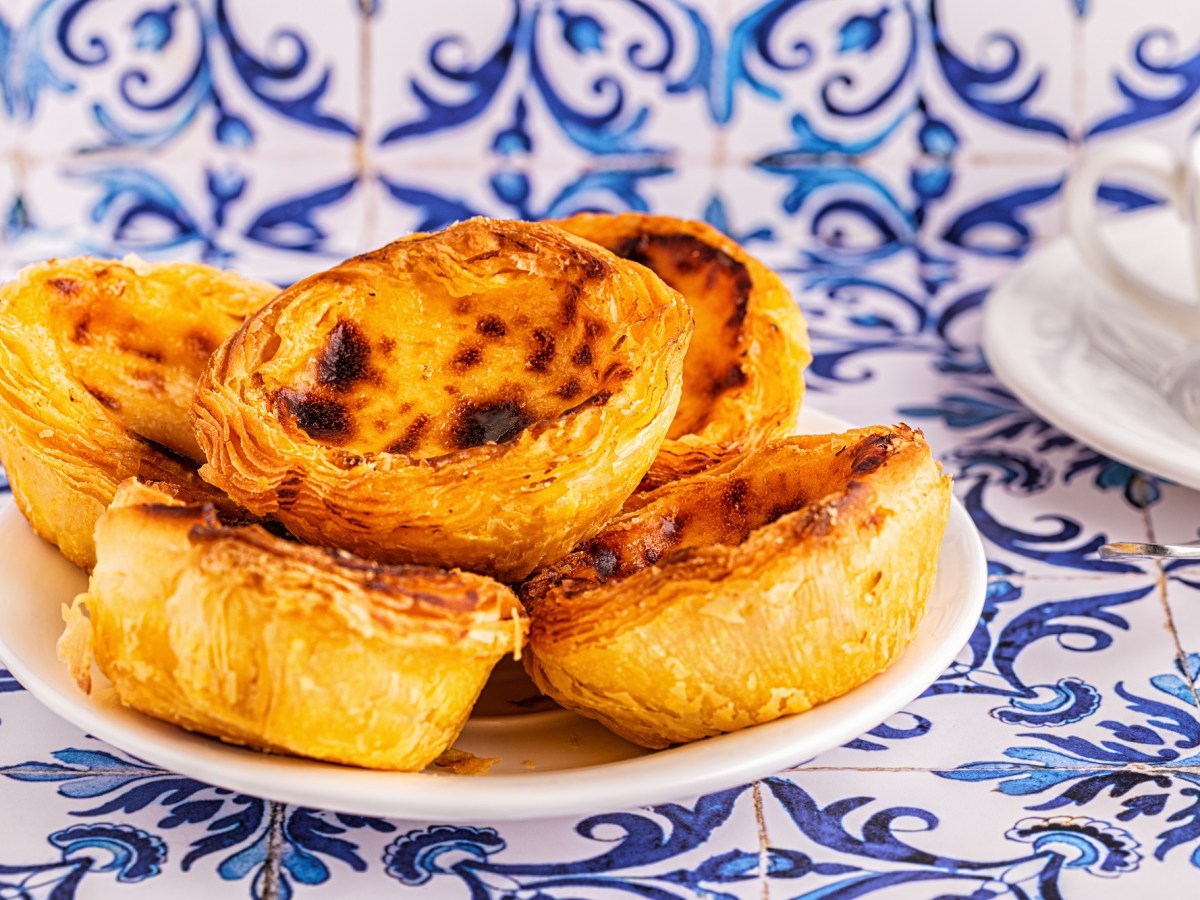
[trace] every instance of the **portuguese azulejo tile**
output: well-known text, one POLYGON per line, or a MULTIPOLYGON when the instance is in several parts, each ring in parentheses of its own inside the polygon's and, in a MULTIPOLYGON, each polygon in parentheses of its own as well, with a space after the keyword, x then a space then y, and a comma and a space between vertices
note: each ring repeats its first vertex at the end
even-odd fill
POLYGON ((1077 50, 1082 5, 1064 0, 992 0, 967 4, 943 0, 929 0, 930 49, 922 85, 922 99, 932 114, 951 123, 972 162, 985 158, 1060 156, 1075 135, 1073 112, 1077 105, 1075 72, 1079 62, 1077 50))
POLYGON ((706 100, 713 63, 712 5, 670 0, 612 0, 603 4, 554 0, 514 0, 510 3, 481 4, 463 0, 448 0, 437 4, 383 3, 372 23, 371 73, 374 96, 370 144, 386 158, 477 162, 490 156, 513 161, 529 157, 557 161, 590 156, 674 156, 710 161, 714 139, 706 100))
POLYGON ((645 165, 618 165, 606 167, 597 160, 593 165, 581 167, 571 165, 505 166, 491 170, 463 167, 422 167, 416 171, 402 166, 381 172, 374 189, 377 205, 377 221, 372 231, 375 244, 386 242, 412 230, 430 230, 473 215, 537 219, 561 217, 584 210, 668 212, 691 218, 705 218, 713 195, 714 169, 694 166, 680 169, 649 160, 645 165))
POLYGON ((800 772, 764 781, 764 810, 772 873, 771 896, 1032 897, 1130 897, 1143 887, 1163 884, 1163 868, 1191 852, 1171 839, 1192 827, 1191 811, 1185 824, 1169 826, 1171 837, 1159 838, 1166 816, 1146 814, 1159 800, 1126 806, 1107 792, 1114 784, 1102 782, 1087 796, 1055 803, 1053 787, 1037 798, 992 789, 990 785, 944 779, 933 773, 800 772), (1165 847, 1167 863, 1155 854, 1165 847))
POLYGON ((48 239, 84 251, 112 255, 134 252, 149 258, 186 258, 223 266, 250 266, 246 271, 285 282, 327 266, 362 248, 362 192, 349 156, 283 162, 259 157, 219 159, 196 169, 174 166, 166 159, 155 165, 136 165, 115 160, 86 159, 49 162, 30 169, 23 200, 32 226, 12 250, 22 263, 40 256, 48 239))
POLYGON ((734 161, 743 163, 785 153, 800 156, 862 156, 892 141, 914 112, 917 103, 920 38, 923 17, 922 0, 879 0, 862 4, 792 0, 740 0, 734 4, 725 30, 724 65, 717 87, 715 112, 723 128, 728 152, 734 161))
POLYGON ((1142 0, 1136 3, 1094 3, 1085 20, 1083 69, 1085 86, 1082 132, 1087 142, 1106 143, 1132 134, 1164 141, 1180 152, 1200 120, 1200 8, 1196 4, 1159 0, 1142 0))
POLYGON ((10 49, 4 65, 5 110, 8 120, 21 131, 24 148, 40 154, 118 149, 148 152, 167 146, 254 148, 288 155, 301 139, 308 148, 352 141, 359 131, 358 6, 346 0, 332 16, 330 4, 315 2, 290 3, 283 19, 278 7, 218 0, 185 4, 172 2, 124 4, 108 0, 39 0, 16 7, 3 24, 10 49))

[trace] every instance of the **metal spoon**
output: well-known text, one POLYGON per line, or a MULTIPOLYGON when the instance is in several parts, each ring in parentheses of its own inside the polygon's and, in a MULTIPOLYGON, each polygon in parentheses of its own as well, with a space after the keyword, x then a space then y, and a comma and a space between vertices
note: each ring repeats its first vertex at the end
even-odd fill
POLYGON ((1179 544, 1142 543, 1128 542, 1113 542, 1102 545, 1099 549, 1100 559, 1169 559, 1200 560, 1200 540, 1179 544))

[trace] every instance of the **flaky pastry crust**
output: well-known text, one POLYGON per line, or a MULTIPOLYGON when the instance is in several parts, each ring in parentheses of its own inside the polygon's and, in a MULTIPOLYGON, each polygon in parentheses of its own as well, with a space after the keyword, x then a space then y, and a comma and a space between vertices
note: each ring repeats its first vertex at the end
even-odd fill
POLYGON ((512 582, 561 555, 612 516, 647 471, 679 404, 681 365, 692 328, 690 310, 677 294, 649 272, 550 225, 476 218, 433 234, 416 234, 298 282, 251 319, 215 354, 197 389, 194 408, 195 434, 209 461, 201 474, 257 514, 273 516, 306 541, 337 546, 383 561, 456 565, 512 582))
POLYGON ((901 426, 780 440, 707 471, 640 496, 640 507, 623 514, 563 559, 526 582, 519 590, 533 621, 525 664, 536 685, 559 703, 598 720, 627 739, 652 749, 732 731, 803 711, 863 683, 891 663, 909 644, 924 613, 949 512, 950 486, 920 433, 901 426))
POLYGON ((188 506, 159 488, 130 481, 122 485, 97 526, 98 560, 87 589, 64 614, 68 624, 58 650, 83 689, 90 690, 93 659, 125 705, 192 730, 251 747, 373 768, 419 770, 434 760, 458 735, 493 666, 506 653, 520 651, 528 622, 511 590, 488 578, 464 572, 383 565, 278 538, 258 526, 223 525, 212 506, 188 506))
POLYGON ((603 246, 620 256, 644 264, 684 296, 694 312, 695 332, 684 362, 682 398, 668 434, 641 487, 647 490, 715 465, 729 453, 743 452, 792 433, 803 400, 803 372, 811 360, 806 324, 790 292, 777 276, 734 241, 707 224, 667 216, 632 213, 614 215, 587 213, 554 222, 560 227, 603 246))
POLYGON ((189 411, 196 380, 211 354, 246 318, 278 291, 274 286, 204 266, 79 258, 48 261, 27 267, 0 289, 0 453, 18 506, 39 535, 56 544, 73 563, 89 569, 94 561, 93 527, 120 483, 129 476, 184 485, 198 498, 219 500, 219 493, 197 477, 194 469, 202 457, 190 429, 189 411))

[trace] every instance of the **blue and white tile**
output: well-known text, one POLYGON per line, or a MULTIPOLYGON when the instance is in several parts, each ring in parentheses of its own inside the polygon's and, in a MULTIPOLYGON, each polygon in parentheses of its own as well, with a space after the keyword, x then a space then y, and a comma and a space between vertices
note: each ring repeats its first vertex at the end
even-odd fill
POLYGON ((862 156, 892 141, 911 116, 918 94, 918 58, 923 2, 885 0, 857 5, 829 2, 812 3, 739 0, 733 4, 725 36, 725 58, 716 111, 723 125, 727 154, 738 165, 785 153, 800 156, 862 156))
POLYGON ((380 244, 415 230, 430 230, 473 215, 531 219, 554 218, 583 210, 628 211, 667 211, 690 217, 704 217, 703 198, 711 192, 712 170, 696 167, 680 170, 652 162, 645 165, 595 166, 576 167, 571 165, 505 166, 492 170, 454 165, 407 167, 380 172, 374 185, 376 208, 372 244, 380 244))
POLYGON ((360 129, 359 16, 357 4, 341 0, 340 15, 329 15, 333 6, 315 1, 289 4, 287 19, 281 21, 276 8, 217 0, 194 4, 124 5, 107 0, 67 3, 62 0, 45 0, 28 10, 17 31, 24 53, 14 57, 12 77, 26 86, 18 120, 27 123, 22 141, 28 149, 42 154, 114 150, 148 154, 169 146, 251 148, 289 156, 302 144, 308 153, 352 142, 360 129))
POLYGON ((413 161, 479 161, 491 156, 516 159, 532 156, 557 163, 586 156, 678 157, 710 162, 714 145, 705 85, 712 62, 712 24, 707 5, 691 6, 670 0, 617 0, 605 4, 557 3, 529 0, 483 6, 466 0, 449 0, 438 5, 383 3, 372 21, 371 52, 372 106, 369 146, 388 161, 399 151, 413 161))
MULTIPOLYGON (((1165 562, 1146 560, 1135 563, 1157 581, 1164 599, 1170 610, 1173 626, 1186 662, 1179 674, 1191 691, 1200 677, 1200 562, 1178 560, 1165 562)), ((1200 539, 1200 491, 1173 484, 1163 484, 1163 500, 1149 511, 1151 526, 1148 539, 1157 542, 1183 543, 1200 539)))
POLYGON ((1090 144, 1106 144, 1132 136, 1160 140, 1179 152, 1200 121, 1200 6, 1168 0, 1142 0, 1136 3, 1091 3, 1085 18, 1083 70, 1085 74, 1082 134, 1090 144))
MULTIPOLYGON (((117 896, 135 898, 267 897, 288 895, 281 882, 289 880, 278 855, 286 824, 275 805, 210 787, 99 749, 79 747, 63 751, 59 757, 4 774, 3 785, 10 808, 22 808, 23 827, 6 833, 3 877, 7 884, 41 888, 31 896, 117 896), (25 874, 36 863, 43 863, 42 869, 25 874)), ((324 865, 321 856, 310 854, 299 862, 311 874, 324 865)))
POLYGON ((1151 775, 1104 769, 1056 784, 1051 775, 1036 783, 1014 765, 1007 793, 985 784, 944 779, 931 772, 802 772, 764 782, 764 807, 775 872, 771 896, 827 895, 902 897, 964 896, 1001 898, 1070 897, 1123 898, 1187 874, 1191 815, 1181 781, 1161 807, 1151 775), (1057 801, 1072 784, 1083 784, 1086 799, 1057 801), (1111 795, 1127 784, 1133 786, 1135 796, 1122 801, 1111 795), (1157 834, 1165 828, 1185 843, 1173 847, 1157 834), (1177 809, 1189 817, 1182 825, 1165 821, 1177 809), (1155 850, 1166 844, 1167 863, 1155 859, 1155 850), (1026 785, 1034 790, 1046 784, 1033 798, 1018 793, 1026 785))
POLYGON ((193 259, 221 266, 252 265, 253 274, 282 281, 291 280, 344 258, 363 247, 362 195, 349 153, 340 158, 281 161, 262 158, 215 157, 183 167, 160 159, 155 166, 91 159, 41 165, 30 168, 23 198, 33 227, 12 249, 22 262, 47 255, 46 246, 56 244, 70 252, 92 252, 121 255, 132 251, 148 258, 193 259))
POLYGON ((928 205, 920 239, 931 255, 953 259, 974 258, 980 260, 1017 260, 1029 251, 1037 241, 1057 236, 1066 229, 1062 202, 1063 184, 1069 164, 1065 157, 1061 160, 1050 159, 1035 163, 1004 163, 970 164, 959 159, 953 168, 947 191, 928 205))
MULTIPOLYGON (((757 899, 764 895, 759 872, 759 828, 754 787, 746 786, 672 804, 565 819, 454 825, 389 820, 395 831, 362 834, 364 856, 369 856, 374 877, 369 881, 377 892, 384 889, 383 874, 395 880, 390 888, 420 898, 582 897, 609 898, 640 896, 671 900, 705 896, 757 899)), ((343 882, 342 888, 353 888, 353 882, 343 882)), ((364 884, 362 896, 372 896, 364 884)))
POLYGON ((845 272, 876 265, 903 254, 914 242, 914 201, 904 164, 890 159, 877 165, 874 156, 858 160, 837 158, 817 160, 789 157, 765 160, 753 166, 727 166, 723 176, 723 202, 730 222, 740 223, 735 235, 754 236, 768 234, 776 243, 771 257, 775 264, 804 271, 830 271, 845 272))
POLYGON ((921 94, 930 112, 951 124, 962 140, 962 151, 969 163, 985 159, 1010 160, 1059 159, 1075 136, 1076 109, 1079 103, 1077 46, 1081 29, 1079 5, 1065 0, 992 0, 967 4, 941 0, 930 0, 930 46, 926 51, 921 94))

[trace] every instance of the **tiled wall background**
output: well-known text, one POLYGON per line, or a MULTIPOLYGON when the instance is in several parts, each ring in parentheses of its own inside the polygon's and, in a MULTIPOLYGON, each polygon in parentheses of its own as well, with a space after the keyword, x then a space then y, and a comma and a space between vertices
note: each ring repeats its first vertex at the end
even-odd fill
MULTIPOLYGON (((780 263, 811 271, 889 262, 934 288, 962 255, 1003 259, 1021 255, 1035 235, 1058 231, 1063 174, 1086 147, 1137 133, 1181 145, 1200 120, 1200 4, 1187 0, 390 0, 191 0, 0 0, 0 265, 10 266, 65 248, 235 262, 264 276, 292 277, 332 259, 473 213, 541 218, 585 208, 658 210, 712 221, 780 263)), ((1145 190, 1114 184, 1105 199, 1117 208, 1146 203, 1145 190)))

